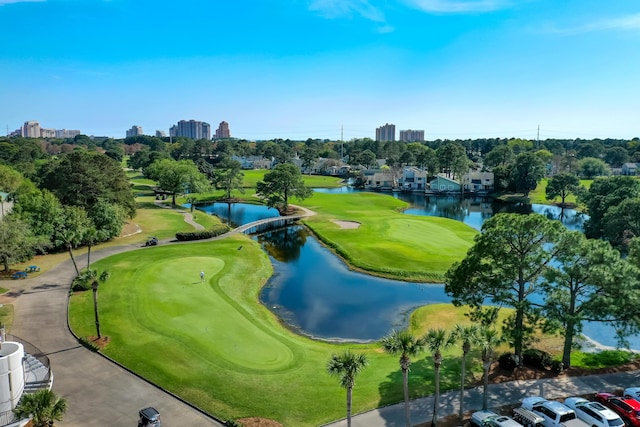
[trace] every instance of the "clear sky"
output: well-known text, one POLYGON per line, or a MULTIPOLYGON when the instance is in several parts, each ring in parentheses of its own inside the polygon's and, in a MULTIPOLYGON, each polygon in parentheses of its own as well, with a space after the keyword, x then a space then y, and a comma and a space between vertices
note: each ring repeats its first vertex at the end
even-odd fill
POLYGON ((185 118, 209 122, 214 130, 222 120, 229 122, 232 136, 250 139, 289 138, 340 138, 342 126, 345 140, 358 137, 375 137, 375 128, 389 122, 398 129, 425 129, 427 138, 517 137, 535 139, 540 127, 540 138, 640 138, 640 0, 73 0, 0 0, 0 133, 15 130, 28 120, 37 120, 44 128, 79 129, 85 134, 123 137, 131 125, 139 125, 150 135, 185 118))

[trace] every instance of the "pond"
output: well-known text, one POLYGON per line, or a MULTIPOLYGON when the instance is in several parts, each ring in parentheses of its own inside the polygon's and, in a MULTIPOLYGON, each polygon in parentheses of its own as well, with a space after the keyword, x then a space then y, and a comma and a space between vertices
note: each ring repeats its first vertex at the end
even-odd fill
MULTIPOLYGON (((444 284, 417 284, 378 278, 349 270, 343 262, 320 243, 301 226, 293 226, 255 236, 272 259, 274 273, 260 294, 260 301, 297 332, 317 338, 334 340, 367 341, 380 339, 393 328, 401 329, 406 327, 411 311, 422 305, 451 301, 444 291, 444 284)), ((412 206, 406 213, 443 216, 452 215, 455 211, 458 218, 466 218, 465 223, 477 222, 480 228, 483 221, 493 216, 492 204, 477 206, 478 201, 445 197, 441 200, 433 200, 433 196, 417 197, 400 193, 397 197, 410 197, 412 206), (455 201, 462 207, 456 209, 455 201)), ((239 225, 239 218, 255 220, 277 215, 276 211, 263 206, 238 204, 243 206, 231 206, 232 222, 239 225)), ((584 325, 584 334, 605 345, 615 346, 612 330, 597 323, 584 325)), ((564 221, 570 228, 581 229, 583 218, 574 211, 564 211, 564 221)), ((530 207, 534 211, 549 216, 560 216, 561 210, 550 206, 541 205, 530 207)), ((205 208, 206 212, 218 212, 221 218, 227 218, 228 208, 226 204, 219 204, 220 208, 205 208)), ((640 338, 632 337, 632 348, 640 348, 640 338)))

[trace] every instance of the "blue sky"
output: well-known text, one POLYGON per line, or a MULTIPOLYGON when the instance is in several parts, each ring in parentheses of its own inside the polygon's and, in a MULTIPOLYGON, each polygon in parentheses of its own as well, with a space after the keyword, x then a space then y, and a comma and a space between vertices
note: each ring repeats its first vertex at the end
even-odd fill
POLYGON ((640 138, 640 2, 633 0, 187 0, 180 1, 146 0, 0 0, 0 125, 12 131, 28 120, 38 120, 44 128, 80 129, 84 134, 122 137, 133 124, 142 126, 146 135, 165 130, 182 119, 206 120, 215 129, 221 120, 229 122, 232 136, 250 139, 289 138, 294 139, 321 138, 340 139, 342 126, 345 139, 375 136, 375 127, 393 122, 397 129, 424 129, 428 138, 517 137, 535 139, 540 126, 540 138, 640 138))

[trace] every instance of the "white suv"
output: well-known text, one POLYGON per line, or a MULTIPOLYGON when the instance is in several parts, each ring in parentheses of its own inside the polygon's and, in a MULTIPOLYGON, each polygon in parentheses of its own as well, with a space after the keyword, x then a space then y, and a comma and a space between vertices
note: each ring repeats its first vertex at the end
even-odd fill
POLYGON ((580 397, 573 397, 565 399, 564 404, 575 411, 578 418, 584 421, 593 427, 620 427, 624 426, 624 422, 616 413, 597 402, 592 402, 580 397))
POLYGON ((578 418, 573 410, 559 402, 547 400, 541 397, 529 397, 522 400, 522 408, 529 410, 543 417, 545 427, 559 427, 563 426, 568 427, 589 427, 586 423, 578 418))

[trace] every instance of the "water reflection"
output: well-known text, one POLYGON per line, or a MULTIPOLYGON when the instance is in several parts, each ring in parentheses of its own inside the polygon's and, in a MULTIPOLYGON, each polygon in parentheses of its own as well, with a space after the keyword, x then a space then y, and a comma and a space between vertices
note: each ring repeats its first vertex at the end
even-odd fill
POLYGON ((257 220, 279 216, 277 209, 271 209, 266 206, 243 203, 212 203, 214 204, 199 206, 198 209, 212 215, 216 215, 224 221, 228 223, 233 227, 237 227, 257 220))
POLYGON ((301 251, 305 244, 307 239, 308 233, 305 228, 298 226, 289 226, 279 229, 266 232, 257 236, 258 241, 261 243, 263 248, 276 260, 282 263, 290 263, 299 259, 301 251))
POLYGON ((445 294, 443 285, 408 283, 379 278, 352 271, 330 251, 324 247, 300 225, 286 229, 272 231, 268 240, 265 235, 257 237, 272 258, 274 273, 261 292, 260 301, 295 330, 314 337, 355 341, 377 340, 388 333, 392 328, 406 328, 409 314, 416 308, 423 305, 451 301, 445 294), (288 243, 273 250, 272 238, 279 242, 305 242, 298 249, 288 243), (291 234, 299 236, 291 240, 291 234))

